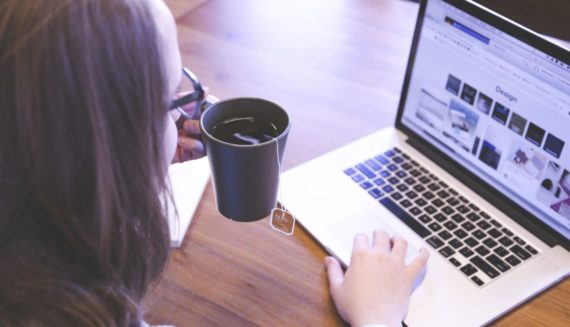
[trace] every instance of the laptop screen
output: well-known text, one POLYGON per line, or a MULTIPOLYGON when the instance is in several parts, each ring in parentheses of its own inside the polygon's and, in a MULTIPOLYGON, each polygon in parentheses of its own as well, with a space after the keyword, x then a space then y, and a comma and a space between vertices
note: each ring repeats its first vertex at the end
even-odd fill
MULTIPOLYGON (((560 56, 544 52, 521 40, 538 40, 533 34, 498 18, 490 19, 488 13, 478 18, 452 5, 458 1, 428 0, 415 50, 412 69, 408 70, 407 91, 400 113, 400 123, 440 150, 523 208, 566 237, 570 239, 570 65, 568 53, 556 47, 549 45, 560 56)), ((473 13, 484 12, 479 9, 473 13)))

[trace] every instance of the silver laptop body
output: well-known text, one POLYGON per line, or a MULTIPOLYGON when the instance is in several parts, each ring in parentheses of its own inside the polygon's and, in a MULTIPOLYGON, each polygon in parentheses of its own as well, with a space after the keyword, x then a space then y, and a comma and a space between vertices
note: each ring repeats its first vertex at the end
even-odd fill
POLYGON ((421 3, 395 126, 377 132, 287 171, 281 179, 283 203, 324 247, 346 265, 350 263, 353 236, 357 233, 371 234, 377 228, 405 237, 410 244, 408 261, 423 245, 430 250, 431 257, 426 271, 417 282, 405 323, 410 326, 478 326, 488 324, 526 300, 566 277, 570 272, 570 95, 570 55, 568 51, 550 43, 534 33, 469 1, 453 0, 426 0, 421 3))

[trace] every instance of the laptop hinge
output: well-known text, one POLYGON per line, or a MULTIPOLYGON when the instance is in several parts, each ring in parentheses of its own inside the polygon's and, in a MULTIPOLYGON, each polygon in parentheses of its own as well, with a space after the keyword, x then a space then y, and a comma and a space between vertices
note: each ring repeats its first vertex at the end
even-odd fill
POLYGON ((552 247, 559 244, 570 251, 570 241, 547 225, 519 206, 516 205, 503 194, 480 182, 477 177, 448 158, 437 150, 430 144, 417 136, 408 134, 407 142, 412 146, 448 172, 456 178, 500 210, 549 246, 552 247))

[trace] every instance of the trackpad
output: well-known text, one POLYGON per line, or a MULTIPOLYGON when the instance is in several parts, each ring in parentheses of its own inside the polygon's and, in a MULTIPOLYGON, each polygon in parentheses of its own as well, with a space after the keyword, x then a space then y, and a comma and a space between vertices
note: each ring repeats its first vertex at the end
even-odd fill
MULTIPOLYGON (((362 209, 347 216, 327 227, 325 234, 324 244, 332 254, 336 256, 345 266, 349 264, 353 246, 354 236, 359 233, 367 235, 371 245, 373 238, 373 232, 376 230, 382 230, 390 236, 399 236, 380 216, 369 209, 362 209)), ((405 261, 407 265, 418 253, 418 249, 409 242, 405 261)))

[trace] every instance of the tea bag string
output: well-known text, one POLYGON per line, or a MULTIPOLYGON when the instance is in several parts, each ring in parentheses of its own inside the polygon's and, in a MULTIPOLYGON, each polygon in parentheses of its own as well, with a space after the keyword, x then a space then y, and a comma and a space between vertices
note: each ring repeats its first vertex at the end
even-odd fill
POLYGON ((278 140, 277 138, 273 138, 275 144, 277 163, 278 172, 277 181, 277 197, 275 207, 271 213, 271 217, 269 221, 271 228, 280 232, 288 236, 294 235, 293 234, 295 226, 295 217, 289 213, 285 207, 282 204, 280 209, 278 206, 279 202, 281 199, 281 187, 280 183, 281 171, 281 158, 278 140), (273 224, 277 221, 277 225, 273 224))
POLYGON ((275 136, 273 139, 275 143, 277 162, 278 172, 277 181, 278 189, 276 202, 275 206, 277 209, 280 199, 281 201, 281 186, 280 182, 281 172, 281 160, 280 156, 278 139, 275 136))

